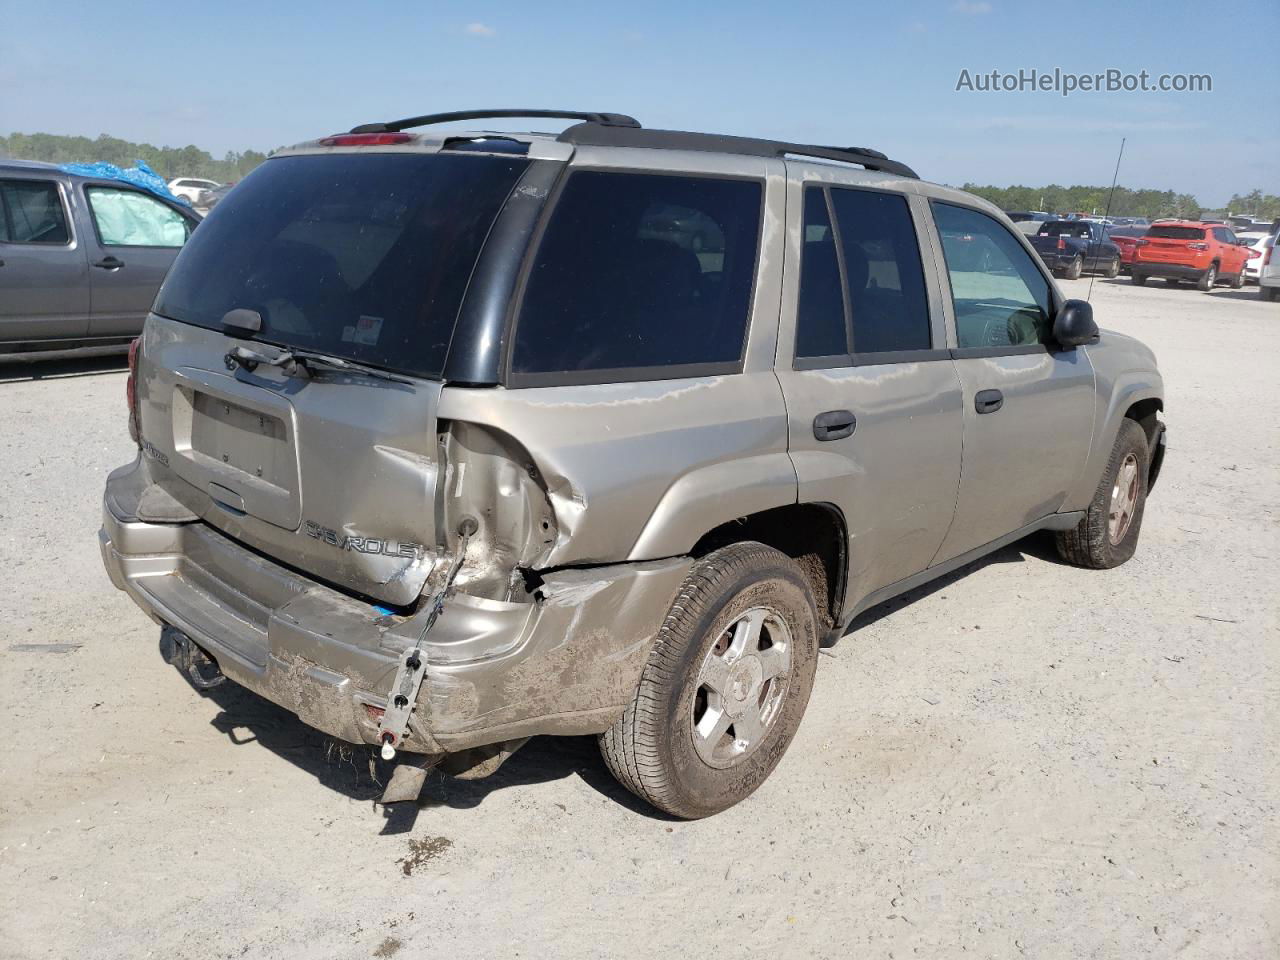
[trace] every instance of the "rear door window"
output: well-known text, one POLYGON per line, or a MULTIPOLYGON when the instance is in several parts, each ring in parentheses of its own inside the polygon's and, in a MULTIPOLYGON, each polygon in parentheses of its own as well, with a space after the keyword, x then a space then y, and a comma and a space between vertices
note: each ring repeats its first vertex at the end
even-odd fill
POLYGON ((261 165, 220 202, 215 215, 203 222, 177 259, 157 299, 155 311, 163 316, 220 330, 224 314, 236 308, 255 310, 263 317, 258 339, 426 377, 440 376, 464 292, 490 227, 529 161, 521 157, 344 153, 277 157, 261 165))
POLYGON ((150 197, 135 191, 101 187, 89 187, 85 190, 100 242, 104 246, 182 247, 190 233, 188 221, 174 209, 150 197))
POLYGON ((67 218, 57 184, 52 181, 30 180, 0 180, 0 242, 31 244, 68 244, 70 240, 67 218))
POLYGON ((926 350, 930 349, 930 326, 924 280, 918 244, 907 200, 903 195, 863 190, 833 188, 830 193, 835 212, 852 319, 852 354, 857 355, 926 350))
POLYGON ((942 243, 951 289, 956 323, 957 345, 960 350, 1031 346, 1050 343, 1052 326, 1050 319, 1052 300, 1049 283, 1017 239, 997 220, 971 208, 934 201, 930 203, 942 243))
POLYGON ((510 378, 513 383, 604 382, 626 379, 654 379, 726 373, 741 369, 759 241, 764 186, 757 180, 581 170, 570 174, 553 209, 530 267, 514 337, 510 378))
POLYGON ((921 256, 907 200, 902 195, 865 190, 810 186, 805 189, 805 214, 795 355, 803 367, 859 362, 885 362, 880 355, 929 350, 932 342, 921 256), (815 363, 824 357, 834 363, 815 363), (829 216, 835 211, 834 230, 829 216))

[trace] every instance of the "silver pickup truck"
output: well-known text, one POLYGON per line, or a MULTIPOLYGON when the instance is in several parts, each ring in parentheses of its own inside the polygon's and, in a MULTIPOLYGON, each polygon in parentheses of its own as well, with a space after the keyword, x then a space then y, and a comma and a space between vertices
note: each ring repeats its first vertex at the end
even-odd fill
POLYGON ((274 154, 210 214, 169 273, 133 355, 127 410, 139 455, 108 477, 100 542, 107 573, 162 627, 162 649, 200 687, 231 678, 338 739, 378 747, 404 771, 435 765, 460 777, 489 774, 532 734, 598 735, 608 768, 635 794, 681 818, 711 815, 747 797, 778 764, 806 710, 821 645, 836 641, 859 612, 1038 530, 1052 530, 1067 562, 1105 569, 1131 557, 1164 450, 1161 379, 1150 350, 1123 334, 1097 331, 1088 303, 1064 299, 1024 237, 988 202, 919 180, 910 168, 875 151, 646 129, 625 115, 481 110, 369 124, 274 154), (444 122, 514 115, 579 120, 560 134, 411 132, 444 122))

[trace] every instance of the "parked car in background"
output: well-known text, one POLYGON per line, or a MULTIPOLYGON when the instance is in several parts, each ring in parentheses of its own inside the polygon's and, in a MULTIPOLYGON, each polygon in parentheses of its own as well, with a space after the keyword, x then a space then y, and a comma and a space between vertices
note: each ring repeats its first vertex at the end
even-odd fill
POLYGON ((1169 286, 1175 286, 1184 281, 1194 283, 1201 291, 1209 291, 1215 284, 1224 283, 1236 288, 1243 286, 1245 265, 1249 257, 1246 248, 1239 246, 1231 230, 1219 222, 1207 221, 1181 221, 1155 223, 1137 243, 1130 271, 1133 283, 1141 286, 1151 277, 1163 278, 1169 286))
POLYGON ((178 178, 169 181, 168 186, 170 192, 189 201, 194 204, 201 192, 219 187, 218 181, 196 178, 178 178))
POLYGON ((206 211, 217 205, 230 191, 235 184, 235 182, 224 184, 208 190, 202 191, 199 195, 194 205, 206 211))
MULTIPOLYGON (((1053 530, 1065 562, 1110 569, 1131 559, 1164 452, 1163 385, 1152 351, 1131 337, 1098 329, 1089 303, 1065 298, 1028 244, 994 206, 970 194, 920 181, 909 167, 874 152, 643 128, 628 116, 577 113, 562 134, 420 136, 407 131, 460 114, 374 124, 277 152, 245 179, 181 254, 134 351, 126 397, 135 456, 107 478, 99 545, 111 581, 161 624, 161 651, 199 687, 230 678, 339 739, 420 757, 395 772, 488 776, 532 735, 598 735, 605 763, 627 789, 675 817, 706 817, 744 799, 773 771, 802 721, 823 647, 839 638, 859 613, 1039 530, 1053 530)), ((144 652, 141 643, 110 651, 126 667, 144 652)), ((775 817, 783 790, 752 815, 775 817)))
POLYGON ((1046 221, 1054 218, 1053 214, 1042 211, 1005 211, 1010 220, 1016 223, 1027 221, 1046 221))
POLYGON ((1272 233, 1272 221, 1248 215, 1232 215, 1227 217, 1227 224, 1239 235, 1243 233, 1259 233, 1265 235, 1272 233))
POLYGON ((1108 225, 1088 220, 1054 220, 1042 223, 1036 235, 1030 238, 1032 245, 1045 263, 1056 275, 1069 279, 1078 279, 1084 271, 1099 272, 1108 277, 1115 277, 1120 273, 1121 257, 1119 248, 1107 238, 1108 225))
POLYGON ((170 264, 200 220, 188 207, 125 182, 69 174, 52 165, 18 161, 0 161, 0 353, 63 349, 123 348, 139 331, 170 264))
POLYGON ((1266 247, 1266 242, 1270 235, 1268 232, 1236 233, 1237 241, 1248 249, 1248 258, 1245 264, 1245 282, 1256 283, 1259 277, 1263 257, 1266 247))
POLYGON ((1266 239, 1259 271, 1259 295, 1265 300, 1275 301, 1280 298, 1280 257, 1276 253, 1276 245, 1280 240, 1275 233, 1266 239))
POLYGON ((1134 226, 1119 226, 1111 227, 1106 230, 1107 239, 1117 246, 1120 253, 1120 271, 1123 275, 1129 273, 1138 239, 1146 235, 1148 228, 1145 224, 1134 226))

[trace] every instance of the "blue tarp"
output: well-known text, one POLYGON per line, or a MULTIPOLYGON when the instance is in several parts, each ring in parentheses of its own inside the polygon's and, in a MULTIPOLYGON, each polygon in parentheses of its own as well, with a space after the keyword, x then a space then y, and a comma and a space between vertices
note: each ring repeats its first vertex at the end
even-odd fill
POLYGON ((135 167, 124 169, 112 164, 103 162, 89 163, 72 163, 60 165, 60 169, 71 174, 95 177, 125 182, 149 191, 166 199, 190 206, 190 201, 185 198, 177 196, 170 192, 165 181, 140 159, 135 167))

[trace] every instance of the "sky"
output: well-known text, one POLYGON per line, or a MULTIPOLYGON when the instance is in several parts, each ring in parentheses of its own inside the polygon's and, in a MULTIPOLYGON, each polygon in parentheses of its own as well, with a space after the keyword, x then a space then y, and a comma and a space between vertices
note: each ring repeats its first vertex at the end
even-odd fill
POLYGON ((217 4, 0 1, 0 130, 114 137, 171 146, 195 144, 219 157, 228 150, 265 150, 369 122, 436 111, 489 107, 543 107, 628 113, 645 125, 880 149, 936 182, 1006 185, 1109 184, 1122 137, 1127 138, 1120 184, 1190 193, 1211 208, 1253 188, 1280 194, 1280 3, 1270 0, 1236 4, 1007 0, 768 3, 751 0, 653 0, 643 3, 496 2, 221 0, 217 4), (986 92, 956 89, 962 75, 1055 71, 1211 75, 1211 92, 986 92))

